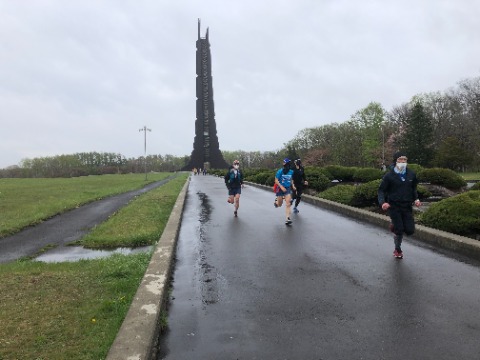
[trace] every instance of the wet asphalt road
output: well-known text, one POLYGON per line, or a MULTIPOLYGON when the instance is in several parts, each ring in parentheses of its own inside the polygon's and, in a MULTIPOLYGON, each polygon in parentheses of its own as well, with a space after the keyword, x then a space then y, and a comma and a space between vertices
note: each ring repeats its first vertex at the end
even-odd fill
POLYGON ((47 220, 33 227, 30 227, 14 235, 0 239, 0 263, 4 263, 16 260, 22 257, 35 255, 40 250, 48 245, 54 245, 59 246, 73 242, 79 239, 96 225, 104 221, 116 211, 127 204, 132 198, 162 185, 169 181, 172 177, 167 178, 167 179, 149 184, 141 189, 113 196, 97 201, 88 204, 47 220))
POLYGON ((227 203, 226 189, 221 178, 210 176, 192 176, 179 237, 168 321, 168 330, 160 339, 159 359, 410 359, 480 359, 480 264, 441 253, 412 239, 406 239, 403 248, 405 257, 402 261, 392 258, 393 241, 388 230, 359 222, 307 204, 301 204, 299 215, 293 215, 293 227, 284 226, 284 209, 273 209, 273 193, 252 187, 243 188, 239 218, 233 218, 233 206, 227 203))

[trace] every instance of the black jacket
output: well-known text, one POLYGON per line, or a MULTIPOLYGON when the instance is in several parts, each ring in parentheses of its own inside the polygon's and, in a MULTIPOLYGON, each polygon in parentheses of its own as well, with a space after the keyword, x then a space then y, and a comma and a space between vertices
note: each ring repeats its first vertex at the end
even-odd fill
POLYGON ((296 167, 294 168, 293 181, 296 188, 303 188, 304 186, 304 181, 306 181, 306 177, 305 174, 304 169, 301 165, 300 168, 297 169, 296 167))
POLYGON ((400 174, 398 174, 392 169, 384 175, 378 190, 378 200, 380 207, 383 203, 387 202, 391 204, 410 204, 418 198, 417 188, 418 182, 415 172, 407 168, 403 181, 400 174))

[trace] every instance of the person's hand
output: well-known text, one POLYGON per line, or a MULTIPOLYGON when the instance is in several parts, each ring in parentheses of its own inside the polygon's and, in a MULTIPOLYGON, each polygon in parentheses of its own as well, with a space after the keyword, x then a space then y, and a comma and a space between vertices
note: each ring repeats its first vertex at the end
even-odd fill
POLYGON ((414 206, 420 207, 421 205, 421 203, 419 199, 417 199, 418 200, 415 200, 414 204, 416 205, 414 206))
POLYGON ((305 180, 304 183, 305 186, 308 186, 308 181, 305 180))
POLYGON ((383 211, 384 210, 385 211, 389 209, 390 208, 390 204, 388 203, 383 203, 381 207, 383 211))

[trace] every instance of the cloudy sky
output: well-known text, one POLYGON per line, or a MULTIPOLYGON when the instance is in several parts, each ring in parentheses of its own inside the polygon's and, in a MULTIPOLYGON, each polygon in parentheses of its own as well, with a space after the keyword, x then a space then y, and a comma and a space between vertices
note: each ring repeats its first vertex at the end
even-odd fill
POLYGON ((411 97, 422 92, 445 91, 464 79, 480 76, 480 0, 470 0, 190 0, 0 0, 0 168, 19 164, 21 159, 91 151, 120 153, 127 157, 142 156, 144 151, 144 135, 138 130, 147 125, 147 154, 190 155, 193 147, 195 112, 195 42, 197 38, 197 18, 201 19, 203 37, 208 26, 212 53, 214 98, 218 136, 221 150, 267 151, 279 149, 302 129, 349 120, 350 116, 373 101, 380 102, 386 110, 409 101, 411 97))

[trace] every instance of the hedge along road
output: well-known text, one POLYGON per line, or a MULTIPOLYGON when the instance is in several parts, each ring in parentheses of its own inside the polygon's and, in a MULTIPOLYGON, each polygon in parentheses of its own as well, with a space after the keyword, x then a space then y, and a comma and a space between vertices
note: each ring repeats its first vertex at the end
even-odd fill
POLYGON ((177 175, 172 175, 167 179, 149 184, 140 189, 113 196, 97 201, 88 204, 56 216, 33 227, 30 227, 16 234, 0 239, 0 263, 4 263, 16 260, 23 257, 33 256, 37 255, 39 251, 50 245, 59 246, 73 242, 78 240, 96 225, 108 219, 109 216, 128 203, 132 198, 163 185, 177 175))
POLYGON ((221 179, 210 176, 192 176, 185 205, 179 237, 168 319, 168 329, 160 339, 160 347, 157 359, 450 359, 474 359, 480 352, 480 287, 480 262, 467 260, 411 238, 404 239, 404 260, 394 260, 392 234, 385 228, 360 221, 308 204, 301 204, 299 214, 293 216, 293 227, 284 226, 284 209, 273 209, 273 192, 250 186, 243 188, 238 218, 233 217, 233 206, 227 203, 226 189, 221 179))

